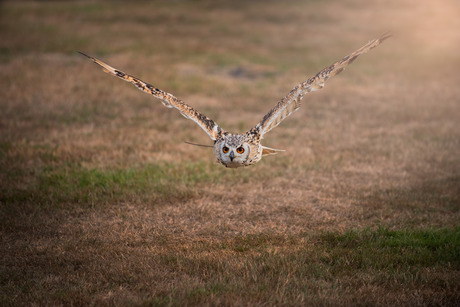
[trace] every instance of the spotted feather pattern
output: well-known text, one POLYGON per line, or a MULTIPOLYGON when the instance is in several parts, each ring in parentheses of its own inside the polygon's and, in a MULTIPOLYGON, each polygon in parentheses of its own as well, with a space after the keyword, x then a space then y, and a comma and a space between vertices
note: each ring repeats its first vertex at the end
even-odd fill
POLYGON ((183 102, 179 99, 171 94, 163 91, 135 77, 125 73, 112 67, 97 59, 80 52, 83 55, 87 57, 97 64, 103 67, 104 71, 131 83, 141 90, 158 98, 162 102, 165 107, 178 109, 184 117, 192 120, 200 126, 210 137, 214 141, 218 139, 224 131, 212 120, 209 118, 183 102))
POLYGON ((359 49, 347 56, 322 70, 313 77, 301 83, 292 89, 275 107, 271 109, 255 127, 250 131, 257 131, 262 139, 264 134, 268 132, 280 124, 287 117, 300 108, 303 95, 313 91, 319 90, 323 88, 326 81, 330 78, 341 72, 360 55, 365 53, 376 47, 391 35, 386 33, 379 38, 371 41, 359 49))

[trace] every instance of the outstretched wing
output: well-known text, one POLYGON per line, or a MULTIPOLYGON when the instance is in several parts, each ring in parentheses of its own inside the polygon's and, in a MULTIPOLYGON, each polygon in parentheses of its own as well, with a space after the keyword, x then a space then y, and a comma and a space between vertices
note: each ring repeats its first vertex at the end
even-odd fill
POLYGON ((161 100, 164 106, 171 108, 176 108, 185 117, 192 120, 200 126, 209 136, 212 140, 216 140, 223 131, 215 122, 171 94, 154 87, 133 76, 129 75, 106 64, 99 60, 80 52, 78 52, 90 59, 97 64, 103 67, 104 71, 131 83, 141 90, 161 100))
POLYGON ((325 83, 328 79, 344 70, 346 66, 350 64, 360 55, 369 51, 377 46, 391 35, 387 33, 379 38, 371 41, 367 44, 334 64, 323 69, 313 77, 298 85, 293 89, 273 108, 267 113, 264 117, 252 130, 258 132, 261 138, 266 133, 280 124, 287 117, 300 108, 301 104, 300 102, 304 94, 314 91, 322 89, 325 83))

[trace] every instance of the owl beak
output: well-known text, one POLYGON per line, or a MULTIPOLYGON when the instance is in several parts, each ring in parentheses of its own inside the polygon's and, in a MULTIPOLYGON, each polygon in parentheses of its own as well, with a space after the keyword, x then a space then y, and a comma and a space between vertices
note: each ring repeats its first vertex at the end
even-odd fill
POLYGON ((229 156, 231 160, 232 162, 234 158, 234 153, 232 150, 229 156))

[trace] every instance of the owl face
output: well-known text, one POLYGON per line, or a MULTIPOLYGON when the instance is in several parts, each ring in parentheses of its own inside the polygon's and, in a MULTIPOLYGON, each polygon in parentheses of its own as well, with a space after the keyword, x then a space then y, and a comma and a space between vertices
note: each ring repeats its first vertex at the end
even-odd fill
POLYGON ((214 149, 218 161, 227 167, 231 168, 235 168, 247 165, 248 158, 251 152, 251 148, 247 142, 243 135, 228 135, 223 137, 223 138, 216 142, 214 149))

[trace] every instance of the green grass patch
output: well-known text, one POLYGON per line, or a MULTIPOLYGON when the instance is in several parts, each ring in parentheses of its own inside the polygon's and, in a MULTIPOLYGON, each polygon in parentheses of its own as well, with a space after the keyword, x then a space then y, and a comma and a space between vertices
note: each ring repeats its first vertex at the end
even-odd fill
POLYGON ((0 197, 0 201, 4 203, 13 203, 30 202, 46 207, 65 206, 69 204, 79 204, 91 206, 113 202, 125 201, 166 202, 186 200, 198 193, 195 188, 197 184, 212 181, 219 174, 210 169, 208 164, 202 163, 180 164, 158 163, 160 164, 149 164, 134 168, 123 168, 103 169, 95 168, 89 169, 76 164, 52 166, 48 166, 36 171, 35 180, 23 188, 3 188, 0 197))
POLYGON ((416 266, 417 267, 427 267, 442 264, 453 265, 458 268, 460 264, 460 227, 456 227, 452 229, 398 230, 392 230, 385 228, 379 228, 375 230, 366 229, 349 231, 343 234, 333 233, 326 233, 321 236, 321 240, 325 243, 328 251, 330 251, 329 256, 325 258, 325 262, 332 265, 340 267, 346 267, 351 270, 358 269, 373 269, 377 270, 386 269, 394 270, 416 266))

